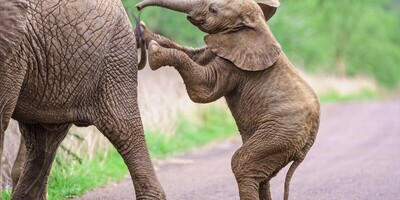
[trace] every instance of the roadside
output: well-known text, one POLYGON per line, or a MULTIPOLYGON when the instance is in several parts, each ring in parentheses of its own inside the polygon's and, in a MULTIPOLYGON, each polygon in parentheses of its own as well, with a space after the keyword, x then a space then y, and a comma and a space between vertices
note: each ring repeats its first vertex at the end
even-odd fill
MULTIPOLYGON (((326 105, 322 106, 322 116, 320 129, 316 143, 303 163, 298 169, 293 177, 290 189, 290 199, 315 199, 334 200, 361 199, 366 200, 373 199, 396 200, 400 194, 400 158, 400 102, 389 101, 385 102, 347 103, 326 105)), ((159 163, 157 173, 169 199, 178 200, 189 199, 193 200, 208 199, 212 200, 227 199, 238 200, 238 195, 236 183, 230 169, 230 159, 233 153, 240 145, 239 139, 215 144, 203 150, 159 163)), ((110 186, 92 191, 76 200, 109 199, 133 199, 133 187, 129 179, 122 182, 109 184, 110 186)), ((288 168, 286 167, 271 182, 271 191, 274 199, 282 199, 284 177, 288 168)))

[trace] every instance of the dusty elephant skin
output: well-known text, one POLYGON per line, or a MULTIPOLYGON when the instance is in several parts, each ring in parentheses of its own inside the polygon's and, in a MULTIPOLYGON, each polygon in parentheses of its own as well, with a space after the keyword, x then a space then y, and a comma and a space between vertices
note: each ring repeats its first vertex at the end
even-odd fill
POLYGON ((244 144, 233 155, 231 163, 232 170, 238 183, 240 199, 244 200, 271 199, 269 181, 288 163, 293 162, 286 176, 285 184, 284 199, 288 199, 290 179, 298 165, 302 162, 315 140, 319 124, 320 108, 318 100, 314 92, 295 70, 287 58, 265 22, 274 14, 280 3, 276 0, 270 0, 258 4, 252 0, 146 0, 136 5, 139 10, 147 6, 159 6, 187 13, 187 17, 190 22, 209 35, 205 36, 206 48, 194 49, 182 47, 163 37, 152 33, 143 25, 143 36, 149 45, 149 59, 150 67, 155 70, 162 66, 172 66, 179 72, 183 79, 190 97, 194 102, 205 103, 214 101, 224 96, 237 124, 244 144))
MULTIPOLYGON (((156 177, 147 149, 137 102, 137 56, 135 35, 120 0, 78 0, 74 1, 62 0, 1 0, 0 10, 0 131, 2 149, 4 132, 11 117, 19 122, 21 131, 26 144, 26 160, 23 168, 14 167, 13 172, 14 187, 12 199, 46 199, 46 189, 48 176, 56 150, 72 124, 80 126, 95 125, 110 141, 122 156, 129 169, 135 190, 138 199, 165 199, 165 195, 156 177)), ((19 155, 24 155, 25 148, 21 147, 19 155)))

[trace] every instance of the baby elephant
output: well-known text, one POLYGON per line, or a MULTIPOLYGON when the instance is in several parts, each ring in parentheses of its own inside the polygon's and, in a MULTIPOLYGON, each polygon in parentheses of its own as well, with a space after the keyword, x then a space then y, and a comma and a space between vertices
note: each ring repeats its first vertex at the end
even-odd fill
POLYGON ((252 0, 145 0, 136 6, 140 10, 147 6, 160 6, 186 13, 189 21, 200 29, 209 34, 205 38, 206 46, 199 49, 185 48, 163 37, 150 32, 142 25, 144 40, 148 43, 150 67, 155 70, 162 66, 173 66, 183 78, 188 94, 193 102, 206 103, 212 102, 224 96, 235 119, 244 144, 235 153, 232 158, 232 169, 238 184, 241 200, 271 199, 269 181, 284 167, 293 160, 293 162, 286 176, 285 184, 284 199, 288 199, 289 187, 290 180, 295 170, 305 157, 315 140, 319 125, 320 108, 318 99, 312 89, 300 76, 282 51, 280 46, 267 26, 266 22, 275 12, 280 3, 276 0, 267 0, 261 3, 257 3, 252 0))

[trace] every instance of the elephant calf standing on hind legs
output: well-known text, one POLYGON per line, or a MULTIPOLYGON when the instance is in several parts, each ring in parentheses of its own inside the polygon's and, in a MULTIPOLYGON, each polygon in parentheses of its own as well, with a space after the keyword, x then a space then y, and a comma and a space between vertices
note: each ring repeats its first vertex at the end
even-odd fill
POLYGON ((12 199, 46 199, 47 180, 56 151, 71 125, 84 126, 95 125, 110 141, 122 156, 129 169, 133 182, 137 199, 165 199, 165 194, 156 177, 147 149, 137 102, 137 60, 136 39, 125 11, 120 0, 40 0, 1 0, 0 7, 0 156, 2 152, 4 132, 11 118, 18 121, 26 146, 26 160, 19 179, 15 172, 12 199))
POLYGON ((241 200, 271 199, 269 182, 284 166, 293 161, 286 177, 284 199, 288 199, 290 179, 297 166, 302 162, 315 140, 319 124, 320 109, 318 100, 314 92, 295 70, 287 58, 265 22, 274 14, 279 4, 278 0, 266 0, 257 4, 254 0, 146 0, 136 5, 139 10, 147 6, 159 6, 186 13, 189 21, 200 29, 209 34, 205 37, 206 47, 198 49, 187 48, 180 46, 165 38, 150 32, 142 25, 143 34, 142 38, 148 44, 150 67, 155 70, 162 66, 172 66, 179 72, 182 77, 189 95, 194 102, 205 103, 214 101, 224 96, 238 126, 244 144, 235 153, 232 158, 232 169, 238 184, 241 200))

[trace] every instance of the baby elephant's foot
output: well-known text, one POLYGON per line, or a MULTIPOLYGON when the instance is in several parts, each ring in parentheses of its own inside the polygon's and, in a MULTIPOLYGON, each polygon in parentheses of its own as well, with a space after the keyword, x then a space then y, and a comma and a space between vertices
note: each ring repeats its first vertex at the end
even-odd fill
POLYGON ((156 41, 152 40, 153 41, 150 41, 148 49, 149 53, 149 63, 150 67, 152 70, 156 70, 165 65, 165 48, 161 47, 156 41))

